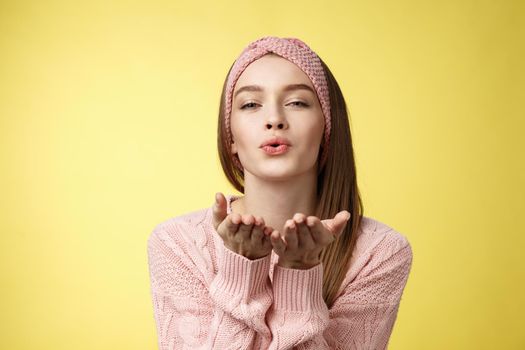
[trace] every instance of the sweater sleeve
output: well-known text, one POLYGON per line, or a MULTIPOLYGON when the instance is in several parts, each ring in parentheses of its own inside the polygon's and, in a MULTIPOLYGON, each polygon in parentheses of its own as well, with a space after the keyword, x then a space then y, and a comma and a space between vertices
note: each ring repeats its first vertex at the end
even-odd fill
POLYGON ((186 348, 197 349, 223 348, 252 349, 260 342, 270 337, 270 333, 265 323, 264 317, 272 302, 271 287, 268 275, 270 260, 266 257, 252 261, 225 248, 219 256, 218 271, 209 286, 201 268, 197 266, 195 257, 184 248, 184 242, 177 239, 177 233, 168 233, 157 227, 148 240, 148 255, 152 297, 159 350, 186 348), (266 337, 255 337, 259 333, 266 337))
POLYGON ((386 349, 396 318, 401 298, 412 263, 412 250, 405 238, 394 240, 385 240, 385 250, 375 254, 368 268, 352 282, 348 284, 329 310, 322 298, 322 273, 321 264, 309 270, 293 270, 276 267, 273 286, 275 297, 275 301, 268 318, 273 337, 270 349, 386 349))
POLYGON ((284 268, 278 265, 274 265, 273 282, 274 302, 267 316, 267 321, 271 331, 272 337, 269 349, 273 350, 280 349, 289 349, 302 344, 311 349, 321 349, 326 348, 326 342, 322 336, 329 323, 329 314, 327 306, 322 297, 323 265, 319 264, 307 270, 284 268))

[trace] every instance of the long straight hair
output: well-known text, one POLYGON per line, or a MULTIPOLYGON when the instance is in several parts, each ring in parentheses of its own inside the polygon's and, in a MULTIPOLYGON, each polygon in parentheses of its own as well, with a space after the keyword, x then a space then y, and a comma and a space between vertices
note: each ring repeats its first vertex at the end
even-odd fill
MULTIPOLYGON (((328 83, 331 117, 330 143, 326 162, 323 168, 318 170, 316 216, 321 219, 333 218, 339 211, 346 210, 351 213, 351 217, 340 236, 321 251, 321 260, 323 264, 323 298, 330 309, 337 297, 350 263, 363 213, 363 205, 357 184, 356 169, 347 109, 344 97, 336 80, 326 64, 320 60, 328 83)), ((225 95, 228 75, 233 67, 233 63, 224 81, 221 95, 219 111, 217 146, 220 160, 225 176, 238 192, 244 193, 244 172, 235 165, 232 158, 231 149, 227 143, 224 119, 225 105, 225 95)), ((320 148, 319 156, 322 154, 323 137, 320 148)), ((317 163, 319 166, 320 158, 317 163)))

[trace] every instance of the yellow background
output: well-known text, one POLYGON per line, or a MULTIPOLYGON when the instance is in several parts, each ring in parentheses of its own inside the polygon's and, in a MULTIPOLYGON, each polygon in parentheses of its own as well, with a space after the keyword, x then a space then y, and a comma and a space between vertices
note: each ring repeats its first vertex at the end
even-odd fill
POLYGON ((264 35, 295 36, 307 42, 328 64, 340 84, 349 107, 360 184, 366 214, 393 227, 408 237, 414 252, 413 265, 390 342, 390 349, 524 349, 525 280, 524 263, 524 148, 523 133, 525 13, 522 1, 256 1, 189 2, 183 1, 0 1, 1 313, 0 349, 153 349, 157 347, 147 268, 146 239, 155 225, 171 217, 211 205, 214 192, 235 193, 221 173, 216 150, 216 125, 220 90, 228 68, 246 44, 264 35))

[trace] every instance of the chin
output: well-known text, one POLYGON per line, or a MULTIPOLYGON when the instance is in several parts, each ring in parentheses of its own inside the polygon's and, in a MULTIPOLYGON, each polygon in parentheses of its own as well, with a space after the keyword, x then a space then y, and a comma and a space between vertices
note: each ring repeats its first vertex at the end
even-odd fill
POLYGON ((284 180, 298 176, 302 172, 298 168, 290 164, 287 166, 276 164, 275 165, 269 166, 262 169, 258 169, 256 176, 264 179, 273 180, 284 180))

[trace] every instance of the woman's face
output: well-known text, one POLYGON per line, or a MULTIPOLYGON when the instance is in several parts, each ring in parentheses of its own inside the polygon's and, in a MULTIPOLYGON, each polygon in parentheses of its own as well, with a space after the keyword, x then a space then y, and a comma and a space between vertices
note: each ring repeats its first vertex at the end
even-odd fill
POLYGON ((308 171, 317 171, 317 161, 321 141, 323 137, 325 123, 321 107, 314 88, 308 76, 295 64, 277 55, 267 54, 250 64, 240 76, 233 91, 231 121, 231 127, 233 142, 231 146, 232 153, 237 153, 246 173, 250 173, 258 177, 270 179, 284 179, 293 177, 308 171), (269 155, 260 147, 265 141, 274 136, 287 138, 291 144, 287 151, 278 155, 269 155), (291 84, 304 84, 307 88, 285 89, 291 84), (250 86, 257 86, 261 89, 242 89, 250 86))

